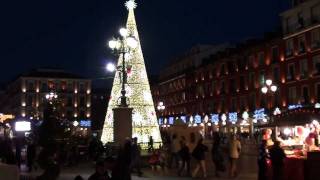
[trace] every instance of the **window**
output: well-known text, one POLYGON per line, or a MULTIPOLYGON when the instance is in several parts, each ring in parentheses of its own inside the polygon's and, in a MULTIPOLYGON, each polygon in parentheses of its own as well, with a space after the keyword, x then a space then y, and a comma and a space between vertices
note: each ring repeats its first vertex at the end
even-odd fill
POLYGON ((266 72, 262 71, 260 73, 259 81, 261 86, 263 86, 265 82, 265 73, 266 72))
POLYGON ((28 84, 28 89, 27 87, 28 91, 34 91, 34 83, 29 81, 28 84))
POLYGON ((199 87, 197 89, 197 93, 199 96, 203 96, 204 94, 204 90, 203 85, 196 86, 199 87))
POLYGON ((294 64, 289 64, 287 70, 287 80, 294 80, 295 72, 295 68, 294 64))
POLYGON ((256 100, 255 93, 251 93, 249 97, 249 106, 250 110, 254 110, 256 107, 256 102, 255 104, 256 100))
POLYGON ((225 82, 223 81, 221 81, 220 88, 220 94, 225 94, 226 93, 225 90, 225 82))
POLYGON ((225 112, 225 99, 221 99, 221 111, 224 112, 225 112))
POLYGON ((252 54, 250 57, 249 55, 249 66, 250 68, 254 68, 255 66, 255 58, 252 54))
POLYGON ((225 65, 226 64, 222 64, 220 70, 220 76, 221 76, 226 74, 225 65))
POLYGON ((279 67, 274 67, 273 70, 273 80, 277 83, 281 82, 280 81, 280 72, 279 67))
POLYGON ((240 100, 240 110, 243 111, 246 109, 246 97, 241 97, 240 100))
POLYGON ((182 100, 185 101, 186 100, 186 96, 185 92, 182 92, 182 100))
POLYGON ((320 75, 320 55, 316 56, 314 56, 313 59, 313 71, 314 75, 320 75))
POLYGON ((289 90, 288 99, 288 103, 291 104, 296 104, 297 103, 296 100, 297 94, 296 87, 290 87, 289 90))
POLYGON ((294 48, 293 39, 288 39, 286 42, 286 56, 288 57, 293 55, 294 48))
POLYGON ((232 98, 231 103, 231 104, 230 108, 232 112, 236 111, 237 103, 237 99, 236 98, 232 98))
POLYGON ((298 23, 298 27, 296 28, 303 28, 305 24, 304 25, 304 20, 302 12, 298 12, 297 17, 298 23))
POLYGON ((211 88, 211 92, 215 94, 216 92, 216 82, 214 81, 213 80, 211 88))
POLYGON ((288 103, 291 104, 296 104, 296 87, 291 87, 289 88, 288 99, 288 103))
POLYGON ((230 79, 230 86, 229 84, 230 89, 230 93, 235 93, 236 91, 236 83, 235 79, 230 79))
POLYGON ((242 76, 240 76, 240 85, 239 83, 240 87, 240 91, 243 91, 245 88, 245 78, 242 74, 242 76))
POLYGON ((307 59, 304 59, 300 61, 300 75, 301 79, 303 79, 307 78, 308 74, 308 64, 307 59))
POLYGON ((305 53, 306 51, 305 36, 303 35, 301 36, 299 36, 298 39, 298 52, 301 53, 305 53))
POLYGON ((278 47, 272 47, 271 52, 271 59, 272 57, 271 62, 274 63, 275 63, 279 61, 279 52, 278 47))
POLYGON ((67 89, 68 87, 68 92, 73 92, 73 84, 72 83, 68 83, 67 87, 68 85, 67 89))
POLYGON ((312 23, 315 23, 320 22, 320 3, 316 4, 315 6, 311 7, 311 13, 312 23))
POLYGON ((235 72, 234 63, 232 61, 229 61, 227 62, 228 70, 229 73, 234 73, 235 72))
POLYGON ((27 95, 27 106, 32 106, 33 102, 33 98, 32 95, 27 95))
POLYGON ((48 87, 46 83, 44 82, 42 82, 41 85, 41 92, 47 92, 48 91, 48 87))
POLYGON ((316 84, 316 102, 319 103, 320 103, 320 83, 316 84))
POLYGON ((286 33, 292 33, 294 30, 294 18, 290 17, 287 17, 286 20, 285 24, 286 22, 286 33))
POLYGON ((80 106, 83 107, 85 106, 85 98, 86 97, 82 96, 80 98, 80 106))
POLYGON ((72 96, 68 96, 67 99, 67 106, 72 106, 73 104, 73 100, 72 96))
POLYGON ((303 86, 302 89, 302 100, 304 104, 308 104, 310 102, 309 99, 310 101, 309 94, 309 90, 308 86, 303 86))
POLYGON ((254 72, 250 72, 249 77, 249 84, 250 88, 254 89, 255 87, 255 73, 254 72))
POLYGON ((320 28, 316 29, 312 31, 311 32, 311 48, 314 49, 320 48, 320 28))
POLYGON ((83 83, 80 83, 79 88, 81 93, 85 92, 85 87, 83 83))
POLYGON ((265 63, 265 61, 264 52, 261 52, 258 54, 259 66, 263 66, 265 63))

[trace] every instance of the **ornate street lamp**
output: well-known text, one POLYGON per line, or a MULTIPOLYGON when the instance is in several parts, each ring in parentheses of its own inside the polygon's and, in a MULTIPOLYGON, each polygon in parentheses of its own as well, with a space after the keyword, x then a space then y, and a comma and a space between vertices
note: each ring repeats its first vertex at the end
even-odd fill
POLYGON ((267 84, 261 88, 261 92, 264 94, 267 94, 269 92, 273 93, 277 91, 278 87, 277 86, 273 84, 272 80, 268 79, 267 79, 265 84, 267 84))
MULTIPOLYGON (((264 94, 270 94, 272 96, 278 89, 279 88, 275 85, 273 83, 271 79, 267 79, 265 82, 265 85, 261 88, 261 92, 264 94)), ((271 112, 269 113, 270 119, 272 114, 272 113, 271 112)), ((268 109, 271 111, 271 107, 268 109)))
POLYGON ((106 68, 108 69, 106 70, 112 71, 116 70, 120 72, 121 74, 122 79, 121 83, 121 91, 120 104, 118 104, 118 106, 123 107, 128 107, 127 99, 126 95, 125 84, 127 84, 127 68, 128 68, 125 62, 126 59, 131 52, 133 50, 138 46, 138 42, 134 36, 125 28, 121 28, 119 31, 120 36, 117 38, 113 38, 108 44, 109 46, 118 57, 122 56, 122 62, 121 66, 117 67, 109 63, 106 68))

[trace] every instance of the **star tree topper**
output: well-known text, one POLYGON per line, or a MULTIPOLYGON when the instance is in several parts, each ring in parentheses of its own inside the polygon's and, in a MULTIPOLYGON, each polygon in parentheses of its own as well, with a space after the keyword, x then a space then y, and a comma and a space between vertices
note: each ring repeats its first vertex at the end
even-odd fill
POLYGON ((126 6, 128 10, 132 10, 136 8, 137 6, 137 2, 136 4, 135 0, 130 0, 126 2, 125 5, 126 6))

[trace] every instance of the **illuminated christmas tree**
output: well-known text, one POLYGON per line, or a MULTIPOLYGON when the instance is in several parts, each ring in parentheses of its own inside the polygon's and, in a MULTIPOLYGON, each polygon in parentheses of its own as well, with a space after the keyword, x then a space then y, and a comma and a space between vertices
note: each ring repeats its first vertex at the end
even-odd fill
MULTIPOLYGON (((138 46, 132 51, 128 54, 125 55, 125 61, 127 69, 127 73, 126 96, 129 100, 129 107, 133 108, 132 123, 132 137, 138 137, 138 141, 145 143, 149 141, 149 137, 152 136, 155 142, 161 142, 161 138, 158 124, 153 101, 151 93, 143 56, 141 47, 137 28, 135 19, 134 10, 136 8, 136 4, 134 0, 128 0, 125 4, 129 12, 126 27, 130 34, 134 36, 138 42, 138 46)), ((108 106, 101 139, 105 143, 114 141, 113 132, 113 122, 114 122, 112 109, 118 107, 119 102, 119 98, 121 95, 121 77, 120 73, 116 73, 114 80, 110 98, 108 106)), ((122 56, 120 56, 118 62, 118 67, 122 65, 122 56)))

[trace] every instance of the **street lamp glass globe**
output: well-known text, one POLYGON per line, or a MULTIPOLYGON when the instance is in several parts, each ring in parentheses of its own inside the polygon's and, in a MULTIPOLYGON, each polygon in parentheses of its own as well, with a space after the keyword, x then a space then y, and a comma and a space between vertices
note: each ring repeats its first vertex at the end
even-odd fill
POLYGON ((112 63, 108 63, 106 67, 106 69, 110 72, 114 72, 115 70, 115 65, 112 63))
POLYGON ((163 102, 159 102, 159 106, 163 106, 163 102))
POLYGON ((270 89, 271 89, 272 93, 273 92, 277 91, 277 86, 273 85, 272 85, 270 89))
POLYGON ((119 31, 119 32, 122 37, 126 37, 128 34, 128 30, 125 28, 121 28, 119 31))
POLYGON ((268 88, 266 87, 262 87, 261 90, 261 92, 265 94, 266 92, 267 94, 268 88))
POLYGON ((111 49, 115 49, 117 45, 117 42, 114 40, 110 40, 108 43, 108 44, 111 49))
POLYGON ((133 37, 129 37, 126 39, 127 43, 127 44, 130 48, 135 49, 138 45, 138 44, 137 40, 133 37))
POLYGON ((270 86, 272 84, 272 80, 268 79, 266 81, 266 85, 270 86))

